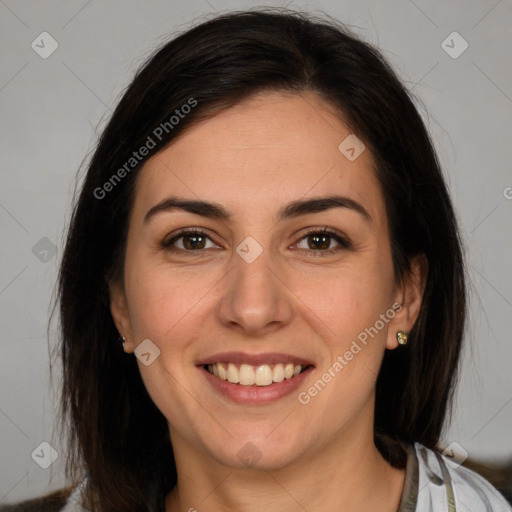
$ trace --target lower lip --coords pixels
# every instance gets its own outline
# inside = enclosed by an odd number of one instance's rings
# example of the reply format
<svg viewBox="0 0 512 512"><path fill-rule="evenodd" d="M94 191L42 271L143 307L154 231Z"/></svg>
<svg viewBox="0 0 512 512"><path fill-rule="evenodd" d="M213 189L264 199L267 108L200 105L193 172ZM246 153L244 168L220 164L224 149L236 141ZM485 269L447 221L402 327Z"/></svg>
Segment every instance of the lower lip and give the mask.
<svg viewBox="0 0 512 512"><path fill-rule="evenodd" d="M222 395L240 404L265 404L273 402L294 392L304 381L307 376L314 367L309 367L300 374L291 378L278 383L273 383L267 386L246 386L238 384L234 384L220 379L209 372L202 366L197 368L204 374L207 380L213 387L217 391Z"/></svg>

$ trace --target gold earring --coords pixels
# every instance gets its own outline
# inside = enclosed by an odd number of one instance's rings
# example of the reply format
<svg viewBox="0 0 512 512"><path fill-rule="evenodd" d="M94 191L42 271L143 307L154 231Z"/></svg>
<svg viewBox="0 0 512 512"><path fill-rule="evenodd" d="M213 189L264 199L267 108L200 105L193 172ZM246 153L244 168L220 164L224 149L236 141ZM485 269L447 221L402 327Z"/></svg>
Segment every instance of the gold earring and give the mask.
<svg viewBox="0 0 512 512"><path fill-rule="evenodd" d="M119 336L118 341L123 346L123 350L127 351L125 350L125 346L126 338L123 336Z"/></svg>
<svg viewBox="0 0 512 512"><path fill-rule="evenodd" d="M402 331L402 330L397 332L397 340L400 345L406 345L408 341L408 334L410 334L406 331Z"/></svg>

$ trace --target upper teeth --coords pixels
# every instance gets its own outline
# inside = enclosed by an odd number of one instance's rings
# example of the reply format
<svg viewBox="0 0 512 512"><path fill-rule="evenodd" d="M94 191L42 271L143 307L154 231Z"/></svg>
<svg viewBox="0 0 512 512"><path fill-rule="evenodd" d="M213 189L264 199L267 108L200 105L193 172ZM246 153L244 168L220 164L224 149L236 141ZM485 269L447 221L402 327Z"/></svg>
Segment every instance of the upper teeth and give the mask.
<svg viewBox="0 0 512 512"><path fill-rule="evenodd" d="M223 364L225 363L207 364L207 369L209 372L222 380L226 380L232 384L267 386L275 382L281 382L285 379L289 379L298 374L305 368L300 365L294 365L293 363L283 364L277 364L273 366L265 364L254 366L247 364L241 364L239 367L233 363Z"/></svg>

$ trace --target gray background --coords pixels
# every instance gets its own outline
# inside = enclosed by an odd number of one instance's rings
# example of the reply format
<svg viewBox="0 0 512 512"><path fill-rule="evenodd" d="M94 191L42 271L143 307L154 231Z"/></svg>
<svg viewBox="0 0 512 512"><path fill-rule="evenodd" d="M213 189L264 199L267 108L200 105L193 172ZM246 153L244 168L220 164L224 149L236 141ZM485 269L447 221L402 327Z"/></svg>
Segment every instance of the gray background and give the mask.
<svg viewBox="0 0 512 512"><path fill-rule="evenodd" d="M40 494L64 484L62 442L53 430L59 379L58 368L52 385L49 376L49 357L46 330L50 306L77 169L91 150L117 99L149 52L177 31L186 29L193 21L222 11L256 7L256 2L219 0L163 1L30 1L0 0L1 67L0 102L2 115L0 219L2 235L0 285L1 342L0 451L0 502L13 501ZM504 0L434 2L425 0L371 1L320 1L310 2L267 2L267 6L287 6L316 12L324 11L348 24L365 39L378 45L412 91L422 100L418 105L432 134L448 179L466 245L471 285L471 314L460 388L453 421L444 438L444 445L456 442L474 458L503 460L511 455L512 386L510 377L512 297L511 258L512 162L512 60L510 56L512 17L512 2ZM48 469L42 469L30 455L45 440L61 455ZM468 49L457 58L450 57L440 44L455 30L469 43ZM30 47L44 30L58 42L58 49L45 60ZM460 40L447 39L454 52L462 48ZM50 348L55 345L55 327L50 331Z"/></svg>

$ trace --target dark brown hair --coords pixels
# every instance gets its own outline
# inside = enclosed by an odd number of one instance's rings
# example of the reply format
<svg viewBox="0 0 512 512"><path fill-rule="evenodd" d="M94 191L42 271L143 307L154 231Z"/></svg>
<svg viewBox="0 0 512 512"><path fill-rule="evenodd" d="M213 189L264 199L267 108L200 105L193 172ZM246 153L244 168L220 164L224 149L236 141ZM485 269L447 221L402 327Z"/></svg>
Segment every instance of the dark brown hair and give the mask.
<svg viewBox="0 0 512 512"><path fill-rule="evenodd" d="M386 352L377 383L375 420L376 446L393 462L397 463L380 436L399 442L418 442L435 449L450 405L458 364L466 311L464 266L455 215L433 146L412 98L380 53L335 21L287 11L261 10L222 15L199 25L173 39L156 52L138 72L118 104L95 149L73 211L59 277L63 375L61 410L62 428L70 431L67 473L74 481L87 476L87 506L98 511L164 511L164 496L174 487L177 477L167 423L145 389L134 357L126 357L117 341L118 334L110 314L108 284L110 279L122 279L125 242L137 175L147 159L168 144L187 127L258 92L268 90L292 92L313 91L335 108L372 153L387 210L395 277L399 283L409 270L410 258L423 253L428 261L428 275L421 310L406 347ZM154 148L118 180L111 179L146 142L153 133ZM168 119L192 99L198 104L171 129ZM154 136L155 128L168 123L160 138Z"/></svg>

